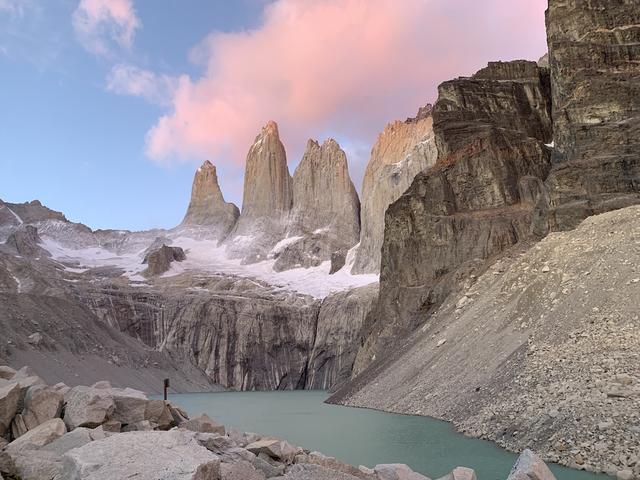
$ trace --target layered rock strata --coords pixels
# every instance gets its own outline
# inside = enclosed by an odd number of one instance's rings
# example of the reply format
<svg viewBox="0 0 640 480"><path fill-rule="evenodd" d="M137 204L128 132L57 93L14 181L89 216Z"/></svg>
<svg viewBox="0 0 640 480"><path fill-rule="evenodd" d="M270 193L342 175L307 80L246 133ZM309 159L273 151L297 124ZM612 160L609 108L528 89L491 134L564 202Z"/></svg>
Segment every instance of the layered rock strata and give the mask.
<svg viewBox="0 0 640 480"><path fill-rule="evenodd" d="M433 119L431 115L431 106L427 105L420 110L415 118L410 118L403 122L397 121L389 124L379 136L372 150L363 181L360 243L352 269L353 274L370 273L378 273L380 269L380 253L383 241L384 227L384 215L387 207L399 198L408 188L417 174L434 164L437 158L433 132Z"/></svg>
<svg viewBox="0 0 640 480"><path fill-rule="evenodd" d="M293 176L293 207L288 222L287 237L296 239L273 254L278 259L273 267L277 270L283 270L295 267L307 267L316 266L325 261L330 260L332 253L349 249L358 243L360 231L360 204L357 193L349 175L346 155L335 140L329 138L321 146L315 140L309 140L304 155Z"/></svg>
<svg viewBox="0 0 640 480"><path fill-rule="evenodd" d="M598 0L589 2L551 0L547 14L547 26L553 98L554 140L554 167L546 183L546 196L541 199L539 216L536 226L539 233L573 228L587 216L640 202L640 11L636 2Z"/></svg>
<svg viewBox="0 0 640 480"><path fill-rule="evenodd" d="M443 83L439 88L439 98L433 109L433 126L439 159L433 167L417 175L410 188L386 210L382 256L379 303L368 322L369 332L360 351L358 365L365 366L383 349L414 330L457 284L460 277L477 267L484 260L499 254L509 247L529 237L534 206L550 167L550 149L544 145L552 140L551 107L548 70L537 66L536 62L517 61L505 63L493 63L470 78L462 78Z"/></svg>
<svg viewBox="0 0 640 480"><path fill-rule="evenodd" d="M240 214L238 208L232 203L225 202L218 181L216 167L207 160L196 172L193 183L191 197L187 212L182 222L183 226L205 226L210 228L216 239L220 240L225 238L234 226Z"/></svg>

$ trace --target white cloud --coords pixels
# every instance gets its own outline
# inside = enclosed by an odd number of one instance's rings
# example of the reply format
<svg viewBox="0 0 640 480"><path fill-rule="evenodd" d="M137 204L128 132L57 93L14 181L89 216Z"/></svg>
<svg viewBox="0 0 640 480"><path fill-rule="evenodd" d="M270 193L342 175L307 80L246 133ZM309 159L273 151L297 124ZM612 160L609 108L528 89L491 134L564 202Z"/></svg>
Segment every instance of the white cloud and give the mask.
<svg viewBox="0 0 640 480"><path fill-rule="evenodd" d="M117 94L141 97L152 103L165 106L170 105L175 91L178 87L179 79L166 75L160 75L153 72L142 69L132 65L122 64L117 64L111 70L107 78L106 87L107 90Z"/></svg>
<svg viewBox="0 0 640 480"><path fill-rule="evenodd" d="M111 54L114 44L121 48L128 49L132 46L136 30L141 27L141 23L133 7L131 0L81 0L77 8L72 14L72 22L77 37L81 44L89 51L97 55L107 56Z"/></svg>

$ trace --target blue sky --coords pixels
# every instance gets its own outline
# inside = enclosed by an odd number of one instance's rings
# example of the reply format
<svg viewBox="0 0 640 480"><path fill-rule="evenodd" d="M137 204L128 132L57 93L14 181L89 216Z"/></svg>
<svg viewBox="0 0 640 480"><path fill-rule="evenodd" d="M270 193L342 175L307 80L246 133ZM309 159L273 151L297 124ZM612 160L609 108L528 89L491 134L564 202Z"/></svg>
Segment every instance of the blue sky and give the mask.
<svg viewBox="0 0 640 480"><path fill-rule="evenodd" d="M453 77L472 74L490 60L537 59L545 52L544 11L547 0L456 0L75 0L0 0L0 199L11 202L38 200L93 228L143 229L178 225L186 209L194 171L206 158L215 162L225 199L241 204L244 158L253 138L268 119L278 121L292 174L308 138L335 137L347 153L353 180L359 188L371 146L387 122L412 116L422 104L436 100L438 83Z"/></svg>
<svg viewBox="0 0 640 480"><path fill-rule="evenodd" d="M143 229L160 226L170 227L179 223L186 209L197 159L191 163L159 164L149 159L144 152L144 136L164 109L137 98L115 95L105 89L105 79L114 62L87 51L75 38L71 18L78 1L40 1L37 6L25 5L23 12L0 11L0 79L0 198L14 203L38 199L50 207L64 212L69 219L85 223L94 228L118 228ZM198 67L188 60L189 51L211 31L249 28L258 21L262 5L257 1L238 2L202 0L190 1L188 9L174 0L146 0L136 2L135 8L144 26L136 33L135 44L131 51L118 53L146 68L159 70L169 74L186 73L197 74Z"/></svg>

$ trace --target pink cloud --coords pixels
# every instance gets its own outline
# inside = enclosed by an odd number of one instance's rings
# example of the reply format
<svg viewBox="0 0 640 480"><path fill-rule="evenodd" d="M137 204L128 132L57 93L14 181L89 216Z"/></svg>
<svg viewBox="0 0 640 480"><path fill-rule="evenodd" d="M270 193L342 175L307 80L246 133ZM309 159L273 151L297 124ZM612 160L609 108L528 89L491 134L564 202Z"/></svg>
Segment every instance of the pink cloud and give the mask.
<svg viewBox="0 0 640 480"><path fill-rule="evenodd" d="M387 122L414 114L419 106L435 100L437 84L447 79L471 74L491 60L523 58L536 59L546 51L544 25L545 0L316 0L277 0L265 7L261 25L253 30L234 33L212 33L191 55L207 67L201 78L181 77L171 100L172 108L147 134L147 154L160 162L211 158L219 163L230 162L241 165L249 147L260 126L271 118L278 122L291 161L295 162L307 138L330 134L369 146Z"/></svg>
<svg viewBox="0 0 640 480"><path fill-rule="evenodd" d="M127 49L131 47L135 36L135 32L141 25L132 4L131 0L81 0L72 17L74 30L78 39L87 50L98 55L107 55L111 52L112 44L116 43L119 47Z"/></svg>

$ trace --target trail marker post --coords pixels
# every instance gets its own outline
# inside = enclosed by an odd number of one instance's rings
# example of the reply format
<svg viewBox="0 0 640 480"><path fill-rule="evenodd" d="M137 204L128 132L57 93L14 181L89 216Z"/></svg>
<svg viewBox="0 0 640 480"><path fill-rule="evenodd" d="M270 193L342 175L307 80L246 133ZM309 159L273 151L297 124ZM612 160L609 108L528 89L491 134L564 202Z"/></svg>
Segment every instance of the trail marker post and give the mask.
<svg viewBox="0 0 640 480"><path fill-rule="evenodd" d="M170 384L168 378L164 379L164 399L166 402L168 395L168 389Z"/></svg>

